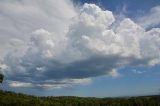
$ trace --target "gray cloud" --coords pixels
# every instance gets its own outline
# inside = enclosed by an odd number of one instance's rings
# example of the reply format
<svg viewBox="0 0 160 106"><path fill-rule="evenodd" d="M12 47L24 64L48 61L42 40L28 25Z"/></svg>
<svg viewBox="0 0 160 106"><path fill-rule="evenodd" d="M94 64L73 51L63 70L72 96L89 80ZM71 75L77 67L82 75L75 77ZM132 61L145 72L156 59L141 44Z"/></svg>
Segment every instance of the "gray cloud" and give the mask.
<svg viewBox="0 0 160 106"><path fill-rule="evenodd" d="M38 29L42 28L47 29L47 30L58 34L58 35L62 35L66 27L70 22L69 20L74 16L75 16L76 13L70 0L61 0L57 1L51 0L46 0L45 2L42 0L35 1L31 0L15 0L13 1L7 0L3 1L0 1L0 24L1 22L0 29L0 43L1 41L0 50L0 58L4 58L3 57L8 51L8 41L11 39L19 39L25 41L23 42L28 42L29 37L30 38L29 34ZM59 7L63 7L64 8L59 8Z"/></svg>

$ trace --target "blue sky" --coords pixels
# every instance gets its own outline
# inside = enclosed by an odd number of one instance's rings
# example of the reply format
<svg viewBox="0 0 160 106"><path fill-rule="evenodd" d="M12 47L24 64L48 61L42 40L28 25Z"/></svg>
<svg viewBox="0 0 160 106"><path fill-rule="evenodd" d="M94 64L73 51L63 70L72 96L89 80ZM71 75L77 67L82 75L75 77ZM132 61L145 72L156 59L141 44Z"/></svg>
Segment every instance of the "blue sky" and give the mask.
<svg viewBox="0 0 160 106"><path fill-rule="evenodd" d="M89 3L94 3L108 10L111 10L112 12L119 13L121 9L122 11L124 7L125 9L126 7L127 12L126 10L127 14L126 15L131 18L136 17L134 16L146 14L146 12L150 11L151 8L159 5L160 3L160 1L158 0L150 0L146 2L145 0L138 0L140 1L134 0L124 0L118 1L120 0L113 0L115 1L111 0L77 0L74 2L79 2L80 4Z"/></svg>
<svg viewBox="0 0 160 106"><path fill-rule="evenodd" d="M45 1L41 0L37 1L28 0L16 0L12 2L7 0L0 2L0 68L1 68L0 72L5 75L5 79L3 83L2 89L34 95L45 96L71 96L94 97L115 97L147 95L160 94L160 42L160 0L99 0L65 0L57 1L49 0Z"/></svg>

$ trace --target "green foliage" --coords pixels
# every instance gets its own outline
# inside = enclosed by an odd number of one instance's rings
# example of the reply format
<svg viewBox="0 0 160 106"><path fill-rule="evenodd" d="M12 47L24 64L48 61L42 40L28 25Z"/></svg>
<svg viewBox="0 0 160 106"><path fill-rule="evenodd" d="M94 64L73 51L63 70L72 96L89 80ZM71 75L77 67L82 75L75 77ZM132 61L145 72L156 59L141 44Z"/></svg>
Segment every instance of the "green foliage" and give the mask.
<svg viewBox="0 0 160 106"><path fill-rule="evenodd" d="M4 75L2 74L0 74L0 83L2 83L4 78Z"/></svg>
<svg viewBox="0 0 160 106"><path fill-rule="evenodd" d="M141 97L123 98L91 98L73 97L69 96L68 98L67 96L61 97L39 97L26 95L22 94L17 94L12 92L2 91L1 89L0 94L0 106L160 106L160 96L147 96Z"/></svg>

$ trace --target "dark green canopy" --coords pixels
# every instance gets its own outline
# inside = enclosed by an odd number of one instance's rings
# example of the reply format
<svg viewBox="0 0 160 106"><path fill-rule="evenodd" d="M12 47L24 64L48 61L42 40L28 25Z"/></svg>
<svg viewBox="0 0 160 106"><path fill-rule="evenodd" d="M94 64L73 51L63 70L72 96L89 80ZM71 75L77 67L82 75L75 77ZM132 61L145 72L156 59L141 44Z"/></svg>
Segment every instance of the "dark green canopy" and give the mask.
<svg viewBox="0 0 160 106"><path fill-rule="evenodd" d="M4 82L3 81L4 75L2 74L0 74L0 83Z"/></svg>

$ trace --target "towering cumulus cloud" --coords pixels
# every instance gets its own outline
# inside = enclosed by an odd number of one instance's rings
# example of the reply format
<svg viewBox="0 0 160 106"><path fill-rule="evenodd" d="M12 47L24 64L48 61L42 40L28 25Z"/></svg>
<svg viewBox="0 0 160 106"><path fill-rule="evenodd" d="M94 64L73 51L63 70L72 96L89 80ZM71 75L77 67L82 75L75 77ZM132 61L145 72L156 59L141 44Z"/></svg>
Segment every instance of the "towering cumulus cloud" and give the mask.
<svg viewBox="0 0 160 106"><path fill-rule="evenodd" d="M2 31L0 36L3 40L8 41L8 45L0 46L3 51L4 49L1 65L1 70L5 74L7 81L6 80L7 86L16 87L50 88L59 88L66 87L78 84L87 84L91 82L91 78L96 76L107 75L117 76L118 70L119 68L129 66L135 67L152 66L160 63L160 28L154 28L148 31L130 19L129 18L125 18L118 24L112 12L107 10L103 10L95 4L84 4L79 10L75 9L70 1L64 0L57 1L49 0L44 1L42 0L36 1L26 0L18 1L20 0L15 0L11 3L7 0L0 3L0 10L2 14L0 14L0 22L2 22L0 29Z"/></svg>

